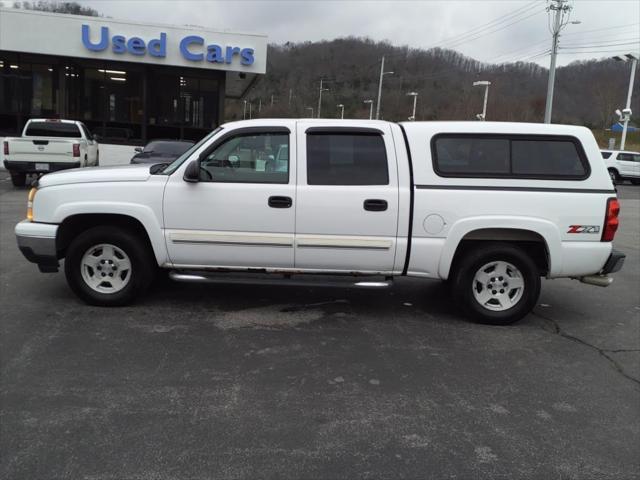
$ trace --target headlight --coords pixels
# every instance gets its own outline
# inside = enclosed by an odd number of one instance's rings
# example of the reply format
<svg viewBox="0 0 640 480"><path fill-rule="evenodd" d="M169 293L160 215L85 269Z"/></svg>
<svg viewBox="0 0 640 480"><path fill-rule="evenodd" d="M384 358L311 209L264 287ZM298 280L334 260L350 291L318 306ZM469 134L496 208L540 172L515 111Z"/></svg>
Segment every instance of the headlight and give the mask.
<svg viewBox="0 0 640 480"><path fill-rule="evenodd" d="M37 190L36 186L30 189L28 196L27 210L27 214L26 216L28 221L33 221L33 203Z"/></svg>

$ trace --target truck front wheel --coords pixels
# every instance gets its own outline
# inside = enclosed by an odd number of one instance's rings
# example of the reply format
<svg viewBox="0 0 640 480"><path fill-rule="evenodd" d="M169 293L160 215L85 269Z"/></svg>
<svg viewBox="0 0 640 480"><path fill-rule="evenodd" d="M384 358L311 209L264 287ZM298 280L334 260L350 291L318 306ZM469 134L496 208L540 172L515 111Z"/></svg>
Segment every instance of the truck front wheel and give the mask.
<svg viewBox="0 0 640 480"><path fill-rule="evenodd" d="M26 183L26 173L10 171L11 180L13 185L16 187L24 187Z"/></svg>
<svg viewBox="0 0 640 480"><path fill-rule="evenodd" d="M99 226L87 230L76 237L68 247L65 262L65 272L68 283L74 293L87 303L100 306L117 306L130 304L147 289L153 279L153 275L155 270L150 253L146 251L145 244L135 234L120 228L109 226Z"/></svg>
<svg viewBox="0 0 640 480"><path fill-rule="evenodd" d="M535 306L539 297L541 285L540 276L537 266L527 253L515 244L492 242L468 250L455 264L453 272L452 291L456 301L470 318L479 323L498 325L507 325L517 321L529 313Z"/></svg>

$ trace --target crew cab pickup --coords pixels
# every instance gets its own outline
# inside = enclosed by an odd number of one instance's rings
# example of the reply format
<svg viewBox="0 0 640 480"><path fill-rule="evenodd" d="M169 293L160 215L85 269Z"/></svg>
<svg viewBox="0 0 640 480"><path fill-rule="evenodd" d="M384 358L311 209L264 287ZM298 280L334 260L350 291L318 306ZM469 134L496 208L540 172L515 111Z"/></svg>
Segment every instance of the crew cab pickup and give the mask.
<svg viewBox="0 0 640 480"><path fill-rule="evenodd" d="M621 183L625 180L629 180L635 185L640 184L640 152L608 150L602 150L601 154L609 173L613 183L616 184Z"/></svg>
<svg viewBox="0 0 640 480"><path fill-rule="evenodd" d="M57 271L61 258L69 286L80 298L91 304L107 306L129 304L149 286L158 268L167 269L172 280L191 282L280 282L321 284L344 281L359 287L383 287L399 276L446 280L457 303L476 321L503 325L518 320L536 306L542 278L571 277L600 287L612 283L609 274L620 269L626 256L611 247L618 224L619 202L593 136L587 128L558 125L479 122L410 122L398 124L381 121L260 119L224 124L171 163L68 171L44 175L29 193L27 219L16 226L17 243L24 256L46 272Z"/></svg>
<svg viewBox="0 0 640 480"><path fill-rule="evenodd" d="M66 169L89 166L97 166L99 162L99 154L98 143L85 125L79 121L50 119L31 119L26 124L20 138L5 138L3 142L4 166L9 172L14 186L25 186L27 174L41 174Z"/></svg>

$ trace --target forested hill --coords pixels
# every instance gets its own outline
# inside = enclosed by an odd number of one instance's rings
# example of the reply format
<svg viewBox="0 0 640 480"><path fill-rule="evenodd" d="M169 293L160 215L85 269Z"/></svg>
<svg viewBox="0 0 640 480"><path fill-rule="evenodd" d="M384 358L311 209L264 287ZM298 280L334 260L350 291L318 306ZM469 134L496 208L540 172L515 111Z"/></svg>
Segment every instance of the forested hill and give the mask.
<svg viewBox="0 0 640 480"><path fill-rule="evenodd" d="M475 80L491 80L486 120L515 121L543 121L548 70L533 63L516 63L500 65L484 64L450 50L436 49L424 50L393 46L387 43L355 38L344 38L335 40L269 46L267 73L248 95L247 100L251 101L253 117L310 116L310 106L317 117L319 81L323 77L329 91L323 92L322 117L338 116L337 104L345 104L345 118L368 118L368 107L362 101L376 98L381 56L386 56L385 70L395 72L384 77L382 117L388 120L405 120L411 113L412 99L405 94L412 91L418 92L417 120L472 120L482 109L483 87L471 87ZM612 60L594 60L585 62L576 62L557 70L553 122L585 125L597 129L609 126L616 120L614 109L623 107L626 98L630 65ZM230 102L227 109L227 119L242 118L242 102ZM638 111L640 80L636 85L632 110Z"/></svg>

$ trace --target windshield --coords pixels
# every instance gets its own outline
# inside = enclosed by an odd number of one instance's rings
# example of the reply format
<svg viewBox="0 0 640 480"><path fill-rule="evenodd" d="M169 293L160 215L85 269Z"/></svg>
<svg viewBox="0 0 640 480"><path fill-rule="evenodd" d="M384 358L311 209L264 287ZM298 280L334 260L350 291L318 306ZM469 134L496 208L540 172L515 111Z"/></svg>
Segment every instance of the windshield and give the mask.
<svg viewBox="0 0 640 480"><path fill-rule="evenodd" d="M175 160L159 173L169 175L173 173L186 159L190 157L192 153L198 149L221 130L222 130L222 127L218 127L211 132L211 133L195 144Z"/></svg>
<svg viewBox="0 0 640 480"><path fill-rule="evenodd" d="M195 142L183 141L151 141L144 147L143 152L148 153L152 152L156 153L165 154L179 155L183 153L191 147Z"/></svg>

